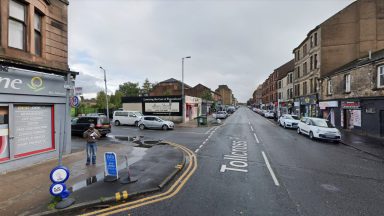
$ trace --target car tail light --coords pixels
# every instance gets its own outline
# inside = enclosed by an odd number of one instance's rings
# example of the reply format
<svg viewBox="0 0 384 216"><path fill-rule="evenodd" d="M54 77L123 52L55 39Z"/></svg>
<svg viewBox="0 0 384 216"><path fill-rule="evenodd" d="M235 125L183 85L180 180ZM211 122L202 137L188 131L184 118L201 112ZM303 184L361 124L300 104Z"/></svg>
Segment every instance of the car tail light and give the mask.
<svg viewBox="0 0 384 216"><path fill-rule="evenodd" d="M96 127L101 128L103 126L101 124L97 124Z"/></svg>

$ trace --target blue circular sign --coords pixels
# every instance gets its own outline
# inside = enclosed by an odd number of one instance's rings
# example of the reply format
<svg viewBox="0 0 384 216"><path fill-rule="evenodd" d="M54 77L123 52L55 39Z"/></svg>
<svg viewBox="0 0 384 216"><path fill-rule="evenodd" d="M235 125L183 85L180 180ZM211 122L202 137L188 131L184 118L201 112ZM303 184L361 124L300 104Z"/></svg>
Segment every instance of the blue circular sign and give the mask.
<svg viewBox="0 0 384 216"><path fill-rule="evenodd" d="M73 107L78 107L80 104L80 100L78 96L74 96L72 97L71 97L70 101L70 105Z"/></svg>
<svg viewBox="0 0 384 216"><path fill-rule="evenodd" d="M53 183L63 183L68 180L68 179L70 175L69 169L63 166L57 166L52 170L50 174L50 178Z"/></svg>
<svg viewBox="0 0 384 216"><path fill-rule="evenodd" d="M61 183L57 184L55 183L50 186L50 191L51 195L56 196L60 196L65 190L66 192L66 185Z"/></svg>

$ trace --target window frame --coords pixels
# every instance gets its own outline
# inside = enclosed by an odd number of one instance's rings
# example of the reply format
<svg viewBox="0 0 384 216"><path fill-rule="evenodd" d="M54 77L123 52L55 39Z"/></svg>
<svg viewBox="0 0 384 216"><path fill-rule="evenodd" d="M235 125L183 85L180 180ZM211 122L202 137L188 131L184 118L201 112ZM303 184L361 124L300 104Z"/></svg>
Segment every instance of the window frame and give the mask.
<svg viewBox="0 0 384 216"><path fill-rule="evenodd" d="M332 81L333 80L329 79L327 81L327 95L332 95L333 91Z"/></svg>
<svg viewBox="0 0 384 216"><path fill-rule="evenodd" d="M39 11L40 10L35 9L34 14L34 23L35 25L33 26L34 38L34 43L35 47L34 54L38 56L42 57L43 51L43 22L44 14ZM36 35L39 35L40 47L40 52L38 53L37 54L36 39ZM35 27L36 23L36 17L37 15L40 19L40 28L38 31Z"/></svg>
<svg viewBox="0 0 384 216"><path fill-rule="evenodd" d="M345 74L344 77L344 89L345 93L350 93L351 91L351 74Z"/></svg>
<svg viewBox="0 0 384 216"><path fill-rule="evenodd" d="M384 88L384 85L384 84L383 84L383 85L380 85L381 78L380 78L382 75L383 82L384 83L384 69L384 65L380 65L379 67L378 65L377 72L377 88Z"/></svg>
<svg viewBox="0 0 384 216"><path fill-rule="evenodd" d="M24 51L27 51L27 25L28 13L28 9L26 4L17 0L9 0L8 5L8 25L7 46L10 48L16 49ZM16 22L20 24L22 24L23 30L23 41L22 48L16 47L10 45L10 23L11 21ZM24 20L21 20L17 18L10 15L11 7L11 2L13 2L16 4L22 5L24 9Z"/></svg>

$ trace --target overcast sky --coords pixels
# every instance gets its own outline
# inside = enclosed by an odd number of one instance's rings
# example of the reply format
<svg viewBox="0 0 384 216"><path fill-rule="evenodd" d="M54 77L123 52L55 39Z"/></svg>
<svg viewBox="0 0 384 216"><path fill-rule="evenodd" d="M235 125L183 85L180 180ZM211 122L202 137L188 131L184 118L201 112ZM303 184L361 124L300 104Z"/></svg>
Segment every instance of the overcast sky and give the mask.
<svg viewBox="0 0 384 216"><path fill-rule="evenodd" d="M192 86L200 83L214 90L221 84L227 84L239 102L245 102L250 98L257 85L262 83L269 75L275 69L293 58L292 50L302 42L309 31L354 1L348 0L185 0L71 0L69 7L69 63L71 70L81 72L76 81L76 86L81 86L86 97L94 97L97 92L104 89L103 72L99 69L99 65L107 70L108 93L112 93L117 89L119 84L130 81L142 84L146 77L152 82L158 82L171 78L181 80L181 58L187 56L192 58L185 60L185 83Z"/></svg>

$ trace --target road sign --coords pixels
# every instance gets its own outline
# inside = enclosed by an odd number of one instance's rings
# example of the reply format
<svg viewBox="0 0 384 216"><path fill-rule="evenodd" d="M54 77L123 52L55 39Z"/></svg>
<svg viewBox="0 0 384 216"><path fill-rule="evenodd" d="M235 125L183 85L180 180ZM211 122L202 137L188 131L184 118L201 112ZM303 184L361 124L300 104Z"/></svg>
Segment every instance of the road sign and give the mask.
<svg viewBox="0 0 384 216"><path fill-rule="evenodd" d="M74 92L75 96L80 96L84 93L82 93L82 90L83 92L82 87L75 87Z"/></svg>
<svg viewBox="0 0 384 216"><path fill-rule="evenodd" d="M73 107L78 107L80 104L80 100L78 96L74 96L70 98L70 106Z"/></svg>
<svg viewBox="0 0 384 216"><path fill-rule="evenodd" d="M50 174L50 178L53 183L63 183L68 180L70 174L69 171L66 167L62 166L58 166L52 170Z"/></svg>
<svg viewBox="0 0 384 216"><path fill-rule="evenodd" d="M105 168L105 180L109 179L109 181L114 181L118 179L118 174L117 161L117 157L115 153L113 152L106 152L104 156Z"/></svg>
<svg viewBox="0 0 384 216"><path fill-rule="evenodd" d="M53 183L50 187L50 191L51 195L56 196L60 196L60 194L66 190L66 185L61 183Z"/></svg>

